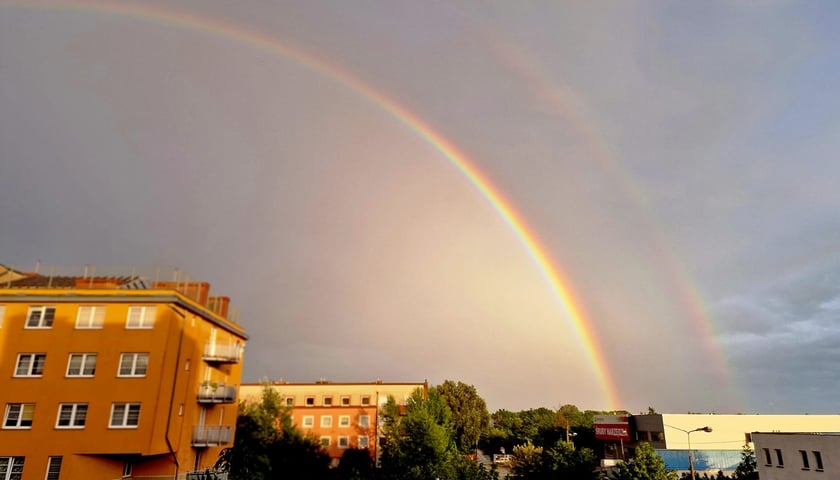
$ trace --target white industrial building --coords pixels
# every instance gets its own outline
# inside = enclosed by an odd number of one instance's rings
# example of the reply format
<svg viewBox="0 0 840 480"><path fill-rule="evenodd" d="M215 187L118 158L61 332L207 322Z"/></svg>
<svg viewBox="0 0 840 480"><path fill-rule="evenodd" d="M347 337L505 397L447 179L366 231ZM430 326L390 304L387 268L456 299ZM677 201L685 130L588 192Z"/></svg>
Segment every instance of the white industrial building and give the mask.
<svg viewBox="0 0 840 480"><path fill-rule="evenodd" d="M741 453L745 444L752 446L752 432L840 432L840 415L741 415L719 414L649 414L630 416L630 442L624 442L623 447L633 448L640 442L649 442L664 460L669 470L689 471L689 440L695 466L697 472L712 475L720 470L729 475L741 461ZM761 451L756 450L757 464L762 465ZM827 466L827 459L823 456L823 465ZM703 427L709 427L711 431L703 431ZM795 478L789 476L771 478ZM765 480L763 473L760 478Z"/></svg>

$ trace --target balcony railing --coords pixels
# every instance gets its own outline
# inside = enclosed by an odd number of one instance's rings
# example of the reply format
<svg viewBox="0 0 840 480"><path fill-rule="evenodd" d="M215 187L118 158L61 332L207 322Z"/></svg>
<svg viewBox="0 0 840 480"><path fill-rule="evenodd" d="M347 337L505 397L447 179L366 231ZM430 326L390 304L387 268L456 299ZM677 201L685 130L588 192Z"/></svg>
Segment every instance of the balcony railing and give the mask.
<svg viewBox="0 0 840 480"><path fill-rule="evenodd" d="M211 470L196 470L194 471L187 472L186 476L186 480L228 480L228 472L219 472Z"/></svg>
<svg viewBox="0 0 840 480"><path fill-rule="evenodd" d="M191 447L209 447L227 445L231 442L233 431L232 426L226 425L218 425L214 426L196 426L193 430Z"/></svg>
<svg viewBox="0 0 840 480"><path fill-rule="evenodd" d="M218 384L211 384L202 384L199 388L197 401L200 403L233 403L236 401L237 389L236 385Z"/></svg>
<svg viewBox="0 0 840 480"><path fill-rule="evenodd" d="M203 359L208 362L221 363L240 363L243 349L241 344L237 343L231 343L227 344L221 343L208 342L205 346L204 350Z"/></svg>

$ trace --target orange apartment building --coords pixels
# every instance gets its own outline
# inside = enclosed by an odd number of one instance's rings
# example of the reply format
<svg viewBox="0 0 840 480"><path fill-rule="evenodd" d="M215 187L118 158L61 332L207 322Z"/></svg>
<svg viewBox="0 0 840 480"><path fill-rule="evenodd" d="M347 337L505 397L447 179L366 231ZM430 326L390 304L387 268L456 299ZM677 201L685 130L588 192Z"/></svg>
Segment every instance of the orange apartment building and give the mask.
<svg viewBox="0 0 840 480"><path fill-rule="evenodd" d="M386 383L382 382L360 383L335 383L324 381L309 383L274 382L270 386L278 392L284 404L292 409L293 423L305 433L317 438L336 464L347 448L369 448L373 458L378 458L380 439L378 432L380 408L386 403L389 396L393 396L398 405L404 406L410 395L419 388L426 396L428 389L428 383ZM264 386L260 384L242 384L240 391L241 398L245 401L257 400L261 397Z"/></svg>
<svg viewBox="0 0 840 480"><path fill-rule="evenodd" d="M221 450L232 444L237 412L237 399L246 334L239 325L227 319L228 298L209 296L209 284L182 279L178 273L171 282L150 281L134 274L120 277L83 276L6 275L0 285L0 387L0 480L188 479L196 477L196 473L213 467Z"/></svg>

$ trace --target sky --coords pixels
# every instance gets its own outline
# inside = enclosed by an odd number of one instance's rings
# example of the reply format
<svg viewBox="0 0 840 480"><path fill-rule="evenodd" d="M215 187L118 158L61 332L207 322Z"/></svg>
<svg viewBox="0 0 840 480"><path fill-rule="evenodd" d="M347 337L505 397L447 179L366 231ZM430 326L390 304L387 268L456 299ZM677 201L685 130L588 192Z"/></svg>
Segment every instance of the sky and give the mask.
<svg viewBox="0 0 840 480"><path fill-rule="evenodd" d="M840 96L839 4L826 1L651 2L459 1L304 1L0 2L0 262L26 270L40 265L176 266L232 299L249 334L242 380L440 382L449 379L474 384L492 411L576 405L582 409L711 413L835 413L840 392L840 243L839 190Z"/></svg>

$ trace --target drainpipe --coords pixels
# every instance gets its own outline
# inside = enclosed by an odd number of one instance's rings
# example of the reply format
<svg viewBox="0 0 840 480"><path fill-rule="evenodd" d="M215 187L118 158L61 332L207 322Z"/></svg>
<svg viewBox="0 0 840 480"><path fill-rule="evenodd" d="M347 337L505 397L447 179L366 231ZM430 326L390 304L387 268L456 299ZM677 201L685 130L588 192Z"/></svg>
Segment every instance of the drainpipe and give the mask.
<svg viewBox="0 0 840 480"><path fill-rule="evenodd" d="M185 330L186 315L182 313L170 305L167 305L172 311L181 317L180 336L176 356L175 368L171 390L167 419L165 430L165 439L167 446L175 464L175 471L174 480L178 480L180 465L178 460L177 453L174 448L169 437L170 428L175 396L175 390L180 369L180 359Z"/></svg>

